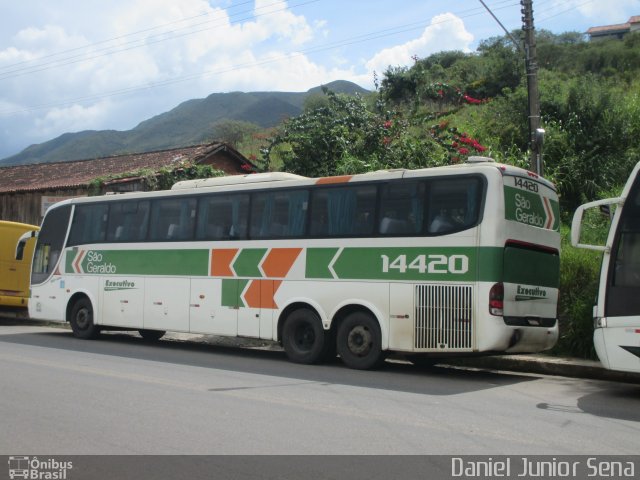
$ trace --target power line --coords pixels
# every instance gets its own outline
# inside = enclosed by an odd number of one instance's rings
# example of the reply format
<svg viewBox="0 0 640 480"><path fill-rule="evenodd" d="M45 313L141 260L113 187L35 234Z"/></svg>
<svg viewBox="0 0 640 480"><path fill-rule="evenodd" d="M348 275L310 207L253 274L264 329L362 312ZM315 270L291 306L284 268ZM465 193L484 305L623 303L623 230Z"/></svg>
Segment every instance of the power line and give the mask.
<svg viewBox="0 0 640 480"><path fill-rule="evenodd" d="M78 54L64 58L7 71L0 73L0 80L7 79L69 65L128 51L170 40L174 40L186 36L204 32L219 25L228 26L225 18L225 23L208 25L217 20L222 20L221 16L213 19L146 37L130 40L122 45L106 46L95 51ZM40 58L51 58L68 53L87 49L93 46L110 43L117 40L137 35L141 33L162 28L161 25L143 30L69 50L48 55ZM308 0L291 6L269 11L261 14L255 14L233 20L229 25L252 19L274 14L288 9L292 7L297 7L321 1L322 0ZM266 9L275 5L280 5L282 2L276 2L253 10L246 10L230 15L230 19L239 15ZM182 30L191 29L208 24L207 28L176 34ZM30 60L2 67L0 70L31 62ZM162 25L165 26L180 23L187 20L184 19ZM187 18L188 20L202 16L202 15ZM240 5L252 2L244 2ZM87 57L91 53L96 54ZM100 54L94 53L104 52Z"/></svg>
<svg viewBox="0 0 640 480"><path fill-rule="evenodd" d="M483 0L479 0L482 5L500 26L518 49L521 50L522 48L520 44L506 28L502 23L492 11L486 4Z"/></svg>
<svg viewBox="0 0 640 480"><path fill-rule="evenodd" d="M130 40L122 45L110 45L91 52L82 53L59 59L2 72L4 70L21 65L34 62L36 60L27 60L0 67L0 80L8 79L28 74L35 73L95 59L144 47L194 34L201 33L218 25L211 25L204 29L194 30L171 36L167 36L181 30L190 29L214 22L217 18L146 37ZM40 60L57 57L66 54L88 49L95 46L106 44L143 33L208 15L208 13L189 17L116 37L60 52L50 54L36 59ZM322 0L309 0L297 4L261 14L235 19L232 24L259 17L274 14L292 7L297 7L317 2ZM255 10L251 9L234 13L230 18ZM280 5L280 1L258 8L264 10L275 5ZM253 2L246 1L231 7L235 8ZM502 0L494 3L498 5L506 3L513 0ZM93 56L85 56L93 52Z"/></svg>
<svg viewBox="0 0 640 480"><path fill-rule="evenodd" d="M99 94L79 97L62 102L50 102L32 106L21 109L0 111L0 115L11 115L49 108L69 106L79 103L113 97L150 89L158 88L212 75L219 75L247 68L254 67L311 54L396 35L419 29L427 28L452 21L448 19L439 22L427 24L423 21L406 24L386 29L370 32L330 43L308 48L303 50L244 64L237 64L226 68L195 73L161 81L132 86ZM466 11L454 13L458 18L467 18L484 14L484 10L480 6ZM494 10L502 10L519 4L513 0L501 0L498 4L504 4L496 8L494 5Z"/></svg>
<svg viewBox="0 0 640 480"><path fill-rule="evenodd" d="M575 10L580 7L594 2L596 0L587 0L587 1L556 13L556 14L545 17L538 21L539 24L541 21L545 21ZM551 9L544 10L538 13L542 13L553 10L555 8L549 8Z"/></svg>

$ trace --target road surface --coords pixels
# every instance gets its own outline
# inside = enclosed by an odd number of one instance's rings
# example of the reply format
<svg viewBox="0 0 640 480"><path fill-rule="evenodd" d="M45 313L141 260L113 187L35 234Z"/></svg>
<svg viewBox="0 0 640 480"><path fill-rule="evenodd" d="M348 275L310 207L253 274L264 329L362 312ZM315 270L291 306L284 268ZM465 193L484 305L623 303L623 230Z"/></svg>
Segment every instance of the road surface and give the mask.
<svg viewBox="0 0 640 480"><path fill-rule="evenodd" d="M258 350L163 340L150 345L134 334L104 334L99 341L76 340L67 329L20 324L16 321L0 323L0 426L0 451L7 455L133 454L502 454L524 455L543 454L637 454L640 435L640 386L621 383L443 367L420 369L404 363L388 363L381 371L353 371L339 364L309 366L290 363L280 351Z"/></svg>

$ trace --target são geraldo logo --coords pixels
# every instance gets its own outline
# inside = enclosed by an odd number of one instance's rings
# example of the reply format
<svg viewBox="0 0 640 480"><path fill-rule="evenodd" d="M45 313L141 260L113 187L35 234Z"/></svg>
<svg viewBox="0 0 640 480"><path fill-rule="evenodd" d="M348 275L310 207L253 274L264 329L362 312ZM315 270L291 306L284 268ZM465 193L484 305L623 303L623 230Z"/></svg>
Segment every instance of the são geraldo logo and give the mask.
<svg viewBox="0 0 640 480"><path fill-rule="evenodd" d="M64 480L68 479L68 471L74 467L71 461L60 461L51 458L43 459L38 459L38 457L20 456L10 456L8 461L9 475L10 479L57 480Z"/></svg>

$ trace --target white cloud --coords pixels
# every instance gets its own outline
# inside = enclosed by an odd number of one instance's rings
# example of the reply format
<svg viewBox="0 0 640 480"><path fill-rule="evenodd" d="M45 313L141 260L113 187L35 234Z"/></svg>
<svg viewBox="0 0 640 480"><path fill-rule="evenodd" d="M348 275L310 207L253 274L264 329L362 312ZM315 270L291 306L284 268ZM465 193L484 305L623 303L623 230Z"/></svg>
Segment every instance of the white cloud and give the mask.
<svg viewBox="0 0 640 480"><path fill-rule="evenodd" d="M255 25L269 36L274 34L280 38L285 39L296 45L300 45L310 40L313 36L313 30L304 17L295 15L287 8L287 2L283 1L263 0L256 0L255 5L255 13L257 17Z"/></svg>
<svg viewBox="0 0 640 480"><path fill-rule="evenodd" d="M204 77L202 81L209 84L214 80L219 91L251 91L262 90L285 91L303 91L321 84L340 79L347 79L354 76L353 68L328 68L313 62L306 56L302 54L292 54L282 51L272 51L266 52L258 57L250 51L245 51L241 56L220 58L207 69L215 73L209 76Z"/></svg>
<svg viewBox="0 0 640 480"><path fill-rule="evenodd" d="M467 31L462 20L452 13L446 13L434 17L429 25L425 29L420 37L400 45L385 49L379 52L366 63L367 70L371 72L376 71L379 75L390 66L404 66L412 64L412 56L424 57L437 52L449 50L455 50L470 51L470 46L474 38L472 34Z"/></svg>
<svg viewBox="0 0 640 480"><path fill-rule="evenodd" d="M35 120L34 124L35 130L41 134L48 135L54 135L60 131L78 131L94 129L98 127L109 113L112 106L108 100L104 100L87 107L78 104L67 107L60 107L49 109L43 117Z"/></svg>
<svg viewBox="0 0 640 480"><path fill-rule="evenodd" d="M309 41L315 35L314 27L301 15L296 15L290 10L286 1L256 0L255 4L226 10L214 7L206 0L115 0L100 4L99 10L86 3L80 8L67 7L68 15L49 16L43 23L19 28L5 46L0 47L0 106L7 106L0 117L0 158L14 152L3 150L10 143L3 132L14 131L15 112L21 112L21 132L30 141L45 141L64 132L92 129L130 128L140 121L171 108L185 100L205 96L215 91L264 89L271 90L308 88L341 73L316 65L302 55L286 59L286 50ZM17 71L5 79L7 72L26 67L33 68L29 75L17 75ZM113 94L134 88L135 94L124 96ZM271 55L281 58L275 62L261 63ZM145 88L166 82L171 84L160 88ZM50 63L65 58L60 67ZM214 75L207 75L206 71L225 72ZM41 10L50 10L45 2ZM327 28L322 22L316 28Z"/></svg>
<svg viewBox="0 0 640 480"><path fill-rule="evenodd" d="M638 0L624 0L596 1L586 2L583 0L554 0L554 5L558 11L565 11L569 9L573 9L586 18L592 20L595 26L610 24L620 24L624 23L628 20L628 16L624 16L623 11L629 9L637 9L640 15L640 6Z"/></svg>

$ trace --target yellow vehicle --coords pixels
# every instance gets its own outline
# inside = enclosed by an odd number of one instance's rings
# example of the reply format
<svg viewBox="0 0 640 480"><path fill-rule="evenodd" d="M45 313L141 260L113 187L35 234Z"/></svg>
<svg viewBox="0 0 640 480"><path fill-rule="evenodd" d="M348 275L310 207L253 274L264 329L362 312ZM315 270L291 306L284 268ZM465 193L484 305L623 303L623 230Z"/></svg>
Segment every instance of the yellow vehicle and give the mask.
<svg viewBox="0 0 640 480"><path fill-rule="evenodd" d="M0 309L1 313L12 312L27 316L27 308L29 293L30 271L32 257L36 240L35 235L39 227L27 224L7 221L0 221Z"/></svg>

